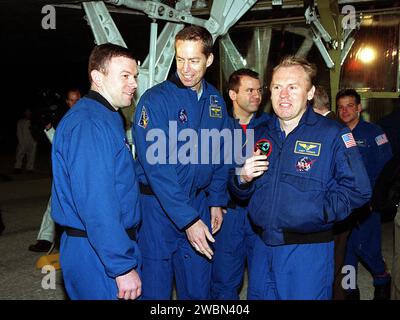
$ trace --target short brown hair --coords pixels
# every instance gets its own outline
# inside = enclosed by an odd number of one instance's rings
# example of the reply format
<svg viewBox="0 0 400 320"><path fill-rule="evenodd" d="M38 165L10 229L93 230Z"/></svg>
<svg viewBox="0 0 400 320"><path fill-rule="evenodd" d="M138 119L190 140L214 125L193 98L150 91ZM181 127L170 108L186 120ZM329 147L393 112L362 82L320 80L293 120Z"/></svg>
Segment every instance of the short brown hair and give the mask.
<svg viewBox="0 0 400 320"><path fill-rule="evenodd" d="M259 80L259 74L256 72L250 69L244 68L234 71L230 76L228 82L228 91L231 90L238 92L240 86L240 82L242 77L247 76L257 80Z"/></svg>
<svg viewBox="0 0 400 320"><path fill-rule="evenodd" d="M97 46L93 49L89 57L88 70L89 81L91 82L91 71L96 70L101 71L99 72L107 73L108 65L112 58L117 57L124 57L129 58L133 60L136 60L132 52L128 49L124 47L110 43L106 43Z"/></svg>
<svg viewBox="0 0 400 320"><path fill-rule="evenodd" d="M314 79L317 73L317 69L315 64L311 63L304 58L298 57L293 55L289 55L284 57L277 66L274 66L272 76L279 68L284 67L286 67L299 66L303 68L308 77L310 84L313 85L314 83Z"/></svg>
<svg viewBox="0 0 400 320"><path fill-rule="evenodd" d="M313 102L313 108L320 110L322 110L326 109L330 110L330 101L327 93L323 86L315 86L316 89L314 93Z"/></svg>
<svg viewBox="0 0 400 320"><path fill-rule="evenodd" d="M207 57L212 53L213 45L213 40L212 36L208 30L203 27L192 25L188 25L190 26L186 26L176 34L175 41L175 45L178 40L187 41L201 41L203 45L203 54Z"/></svg>
<svg viewBox="0 0 400 320"><path fill-rule="evenodd" d="M359 105L361 102L361 97L359 93L354 89L350 88L346 88L348 89L343 89L338 92L336 96L336 105L338 102L338 100L344 97L352 97L354 98L357 105Z"/></svg>

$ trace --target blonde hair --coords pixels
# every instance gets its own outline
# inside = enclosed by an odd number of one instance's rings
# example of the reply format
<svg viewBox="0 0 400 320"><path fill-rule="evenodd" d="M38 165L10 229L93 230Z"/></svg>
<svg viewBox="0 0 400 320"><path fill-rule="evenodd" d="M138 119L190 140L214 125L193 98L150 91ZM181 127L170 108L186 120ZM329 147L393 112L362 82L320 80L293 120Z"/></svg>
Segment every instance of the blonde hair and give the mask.
<svg viewBox="0 0 400 320"><path fill-rule="evenodd" d="M317 69L315 64L311 63L304 58L298 57L293 55L289 55L284 57L277 66L274 66L272 76L279 68L286 67L298 66L302 67L306 74L311 85L311 87L314 83L314 77L315 79L317 73Z"/></svg>

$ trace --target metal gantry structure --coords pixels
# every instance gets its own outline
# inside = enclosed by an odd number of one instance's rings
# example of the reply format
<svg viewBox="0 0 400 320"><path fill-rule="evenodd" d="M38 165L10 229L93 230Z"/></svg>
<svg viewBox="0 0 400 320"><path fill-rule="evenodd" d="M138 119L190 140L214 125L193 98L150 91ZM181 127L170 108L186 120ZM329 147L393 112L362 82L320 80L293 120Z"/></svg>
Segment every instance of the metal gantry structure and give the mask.
<svg viewBox="0 0 400 320"><path fill-rule="evenodd" d="M96 44L110 42L125 46L126 45L112 18L106 5L121 6L134 11L139 11L145 14L151 19L149 53L141 65L138 81L137 99L150 87L165 80L168 74L174 58L174 37L185 24L190 24L202 26L208 29L215 39L220 36L220 54L222 74L227 75L238 68L249 67L255 69L263 77L267 66L272 34L272 26L254 27L250 44L251 55L242 56L232 40L228 32L243 16L249 10L262 2L272 7L277 6L283 9L296 7L304 9L304 17L305 25L300 27L291 25L284 26L284 30L301 36L305 39L295 54L306 57L310 50L315 45L322 57L330 73L330 86L331 96L334 97L339 88L341 68L355 40L355 34L360 26L360 13L355 13L352 6L346 4L357 2L362 2L366 0L351 1L345 0L287 0L260 1L256 0L213 0L207 20L193 16L191 12L193 0L176 0L174 8L160 1L154 0L106 0L102 1L82 2L86 18L93 32ZM399 93L373 93L369 92L364 97L393 97ZM160 20L166 21L162 31L158 33L158 24ZM396 86L399 91L400 82ZM342 11L338 8L342 4Z"/></svg>

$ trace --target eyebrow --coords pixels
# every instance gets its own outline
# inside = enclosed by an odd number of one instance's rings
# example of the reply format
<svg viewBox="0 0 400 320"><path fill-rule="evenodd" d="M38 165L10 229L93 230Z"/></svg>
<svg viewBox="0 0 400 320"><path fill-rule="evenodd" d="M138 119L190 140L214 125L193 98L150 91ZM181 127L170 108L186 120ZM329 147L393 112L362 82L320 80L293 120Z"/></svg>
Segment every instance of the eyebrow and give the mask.
<svg viewBox="0 0 400 320"><path fill-rule="evenodd" d="M189 60L201 59L201 57L191 57L189 58L186 59ZM176 59L181 59L185 60L185 58L181 57L176 55Z"/></svg>
<svg viewBox="0 0 400 320"><path fill-rule="evenodd" d="M287 84L287 86L298 85L301 83L299 82L295 82ZM277 82L271 82L271 85L281 85L281 83Z"/></svg>
<svg viewBox="0 0 400 320"><path fill-rule="evenodd" d="M133 73L129 71L124 69L125 70L121 70L120 73L120 74L125 73L131 74ZM136 75L139 73L137 72L132 75Z"/></svg>

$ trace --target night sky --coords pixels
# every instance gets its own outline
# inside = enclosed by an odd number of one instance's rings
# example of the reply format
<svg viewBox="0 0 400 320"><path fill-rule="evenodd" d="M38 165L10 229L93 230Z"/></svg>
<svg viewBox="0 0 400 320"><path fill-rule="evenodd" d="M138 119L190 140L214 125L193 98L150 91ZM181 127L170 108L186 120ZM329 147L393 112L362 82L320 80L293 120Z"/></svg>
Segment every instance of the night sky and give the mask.
<svg viewBox="0 0 400 320"><path fill-rule="evenodd" d="M0 141L3 146L13 146L15 142L15 132L16 122L26 107L37 109L43 108L43 101L41 93L45 91L56 92L62 95L68 87L77 87L86 92L89 86L87 78L87 62L91 49L95 46L93 33L84 18L85 13L83 9L76 9L56 7L56 28L46 30L42 28L42 20L46 15L41 13L44 4L42 0L10 1L0 0L0 28L2 72L2 94L0 126ZM148 49L149 19L143 15L132 15L111 13L112 17L129 48L133 50L139 59L143 61L147 54Z"/></svg>

